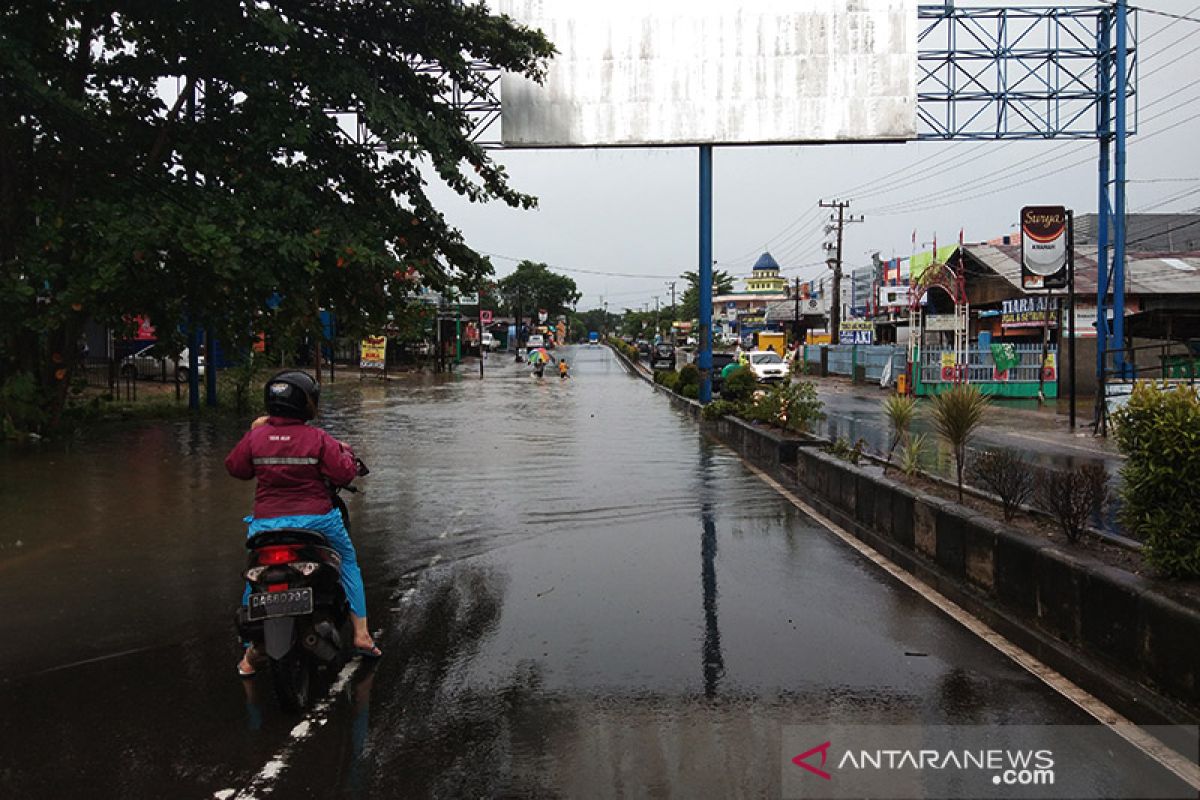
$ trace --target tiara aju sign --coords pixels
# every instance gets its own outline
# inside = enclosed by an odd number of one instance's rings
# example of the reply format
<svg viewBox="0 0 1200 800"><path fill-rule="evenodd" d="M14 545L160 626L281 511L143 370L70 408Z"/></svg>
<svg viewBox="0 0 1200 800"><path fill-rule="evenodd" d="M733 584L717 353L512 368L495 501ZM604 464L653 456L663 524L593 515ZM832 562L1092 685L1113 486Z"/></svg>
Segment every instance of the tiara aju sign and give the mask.
<svg viewBox="0 0 1200 800"><path fill-rule="evenodd" d="M1063 288L1067 283L1067 212L1063 206L1032 206L1023 208L1021 212L1022 258L1022 286L1025 290Z"/></svg>

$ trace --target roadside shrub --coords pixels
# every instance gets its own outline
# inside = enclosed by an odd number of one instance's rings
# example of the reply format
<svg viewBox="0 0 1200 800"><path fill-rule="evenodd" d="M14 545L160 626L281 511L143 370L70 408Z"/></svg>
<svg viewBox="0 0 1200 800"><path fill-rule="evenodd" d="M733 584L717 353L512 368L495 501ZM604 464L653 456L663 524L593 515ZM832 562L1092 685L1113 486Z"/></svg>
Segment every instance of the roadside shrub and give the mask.
<svg viewBox="0 0 1200 800"><path fill-rule="evenodd" d="M1090 518L1101 511L1108 499L1108 472L1102 464L1087 464L1073 470L1061 470L1045 468L1038 471L1035 499L1038 506L1052 515L1070 542L1078 541Z"/></svg>
<svg viewBox="0 0 1200 800"><path fill-rule="evenodd" d="M684 386L694 386L698 387L700 383L700 373L699 368L694 364L690 363L684 365L678 372L679 377L678 380L679 390L682 395Z"/></svg>
<svg viewBox="0 0 1200 800"><path fill-rule="evenodd" d="M740 411L740 407L738 403L725 399L720 399L711 402L702 409L702 418L710 420L719 419L725 416L734 415L739 415Z"/></svg>
<svg viewBox="0 0 1200 800"><path fill-rule="evenodd" d="M750 400L758 386L756 379L748 367L742 366L734 370L724 381L720 392L722 399L738 402L744 402Z"/></svg>
<svg viewBox="0 0 1200 800"><path fill-rule="evenodd" d="M985 451L972 462L970 472L973 481L990 492L1000 497L1005 521L1011 521L1019 507L1032 497L1034 490L1034 474L1026 460L1014 451L1003 449Z"/></svg>
<svg viewBox="0 0 1200 800"><path fill-rule="evenodd" d="M927 434L920 433L911 436L901 449L899 459L899 466L902 472L911 477L921 472L921 465L928 442Z"/></svg>
<svg viewBox="0 0 1200 800"><path fill-rule="evenodd" d="M948 391L933 397L930 414L936 432L954 451L959 503L963 502L963 477L967 444L981 424L989 402L988 398L982 394L977 386L970 384L957 384Z"/></svg>
<svg viewBox="0 0 1200 800"><path fill-rule="evenodd" d="M911 424L916 417L917 403L916 398L898 394L892 394L882 404L882 409L892 431L893 436L887 457L889 464L897 446L908 441Z"/></svg>
<svg viewBox="0 0 1200 800"><path fill-rule="evenodd" d="M678 391L680 379L680 374L674 371L666 370L664 371L655 371L654 376L655 382L672 391Z"/></svg>
<svg viewBox="0 0 1200 800"><path fill-rule="evenodd" d="M40 433L42 428L49 421L48 410L50 403L33 375L24 371L9 376L0 387L0 420L2 420L4 438L17 439L32 433Z"/></svg>
<svg viewBox="0 0 1200 800"><path fill-rule="evenodd" d="M1139 384L1135 388L1127 405L1114 414L1117 444L1127 460L1121 470L1121 522L1129 533L1143 542L1143 555L1152 567L1171 577L1200 576L1200 398L1190 386L1169 389L1151 384Z"/></svg>
<svg viewBox="0 0 1200 800"><path fill-rule="evenodd" d="M688 383L684 384L681 380L678 392L680 395L688 399L697 400L699 396L699 386L696 384Z"/></svg>
<svg viewBox="0 0 1200 800"><path fill-rule="evenodd" d="M807 433L823 415L822 411L823 403L818 399L815 385L810 382L800 382L795 384L787 383L779 384L769 390L755 396L752 402L745 406L743 416L748 420L760 422L787 430Z"/></svg>
<svg viewBox="0 0 1200 800"><path fill-rule="evenodd" d="M849 462L854 465L859 465L866 443L864 439L860 438L851 446L848 439L838 437L825 447L825 450L836 457Z"/></svg>

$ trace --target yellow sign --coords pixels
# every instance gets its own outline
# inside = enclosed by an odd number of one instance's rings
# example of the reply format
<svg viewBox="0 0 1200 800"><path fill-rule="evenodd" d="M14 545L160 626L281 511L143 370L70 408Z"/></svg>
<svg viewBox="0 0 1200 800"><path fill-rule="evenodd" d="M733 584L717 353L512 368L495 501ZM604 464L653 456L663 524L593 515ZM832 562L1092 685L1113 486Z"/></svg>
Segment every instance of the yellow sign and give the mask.
<svg viewBox="0 0 1200 800"><path fill-rule="evenodd" d="M386 370L386 351L387 339L383 336L373 336L362 339L360 350L360 370Z"/></svg>
<svg viewBox="0 0 1200 800"><path fill-rule="evenodd" d="M943 351L940 356L941 360L941 367L952 367L956 366L956 354L953 352L949 352Z"/></svg>

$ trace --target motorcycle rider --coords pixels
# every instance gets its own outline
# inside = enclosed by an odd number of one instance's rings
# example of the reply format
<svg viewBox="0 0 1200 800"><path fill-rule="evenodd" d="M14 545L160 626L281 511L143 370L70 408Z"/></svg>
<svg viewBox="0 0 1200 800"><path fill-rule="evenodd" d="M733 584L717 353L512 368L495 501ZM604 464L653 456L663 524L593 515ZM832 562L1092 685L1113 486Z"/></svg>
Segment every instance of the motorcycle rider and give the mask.
<svg viewBox="0 0 1200 800"><path fill-rule="evenodd" d="M341 557L341 582L350 606L356 653L367 658L379 658L382 654L369 633L363 583L354 548L340 511L334 506L326 480L335 485L347 485L357 474L356 458L350 448L321 429L308 424L317 414L320 386L313 377L300 370L284 370L267 381L263 392L268 415L257 418L249 430L224 460L229 475L242 480L257 479L253 514L244 519L249 525L247 536L277 528L302 528L321 532ZM262 657L251 644L237 667L243 678L252 676ZM242 601L245 606L251 588L247 585Z"/></svg>

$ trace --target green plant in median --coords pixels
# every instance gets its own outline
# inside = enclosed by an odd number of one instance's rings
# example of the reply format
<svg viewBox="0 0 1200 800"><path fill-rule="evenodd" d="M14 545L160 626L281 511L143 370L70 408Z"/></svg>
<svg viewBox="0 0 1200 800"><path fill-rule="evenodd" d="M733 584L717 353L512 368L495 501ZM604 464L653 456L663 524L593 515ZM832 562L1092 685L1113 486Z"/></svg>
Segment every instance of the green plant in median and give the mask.
<svg viewBox="0 0 1200 800"><path fill-rule="evenodd" d="M1120 518L1127 531L1144 543L1143 554L1149 564L1166 575L1174 577L1200 576L1200 400L1195 389L1181 386L1173 389L1140 383L1134 390L1127 405L1114 414L1117 444L1127 460L1121 470L1122 481Z"/></svg>
<svg viewBox="0 0 1200 800"><path fill-rule="evenodd" d="M801 382L793 384L785 382L777 385L771 389L760 394L751 402L744 406L743 415L748 420L760 422L787 430L807 433L823 415L822 411L823 403L818 397L815 385L810 382Z"/></svg>
<svg viewBox="0 0 1200 800"><path fill-rule="evenodd" d="M726 399L720 399L711 402L702 409L702 417L709 420L718 419L730 415L739 415L741 410L739 404Z"/></svg>
<svg viewBox="0 0 1200 800"><path fill-rule="evenodd" d="M928 438L926 434L919 433L910 437L901 449L899 459L899 466L902 472L911 478L920 472L925 451L927 446Z"/></svg>
<svg viewBox="0 0 1200 800"><path fill-rule="evenodd" d="M720 392L722 398L736 402L742 402L749 401L758 387L758 383L750 369L744 365L733 370L723 381Z"/></svg>
<svg viewBox="0 0 1200 800"><path fill-rule="evenodd" d="M930 416L937 434L953 449L955 459L959 503L963 501L963 477L967 444L982 422L990 400L973 384L957 384L948 391L934 397L931 404Z"/></svg>
<svg viewBox="0 0 1200 800"><path fill-rule="evenodd" d="M697 392L700 382L700 370L695 364L687 363L678 371L678 390L682 395L684 387L691 386L697 387Z"/></svg>
<svg viewBox="0 0 1200 800"><path fill-rule="evenodd" d="M1108 474L1103 465L1092 463L1070 470L1042 469L1037 472L1037 487L1035 497L1038 506L1052 515L1058 523L1060 528L1071 542L1078 541L1090 518L1101 511L1108 499Z"/></svg>
<svg viewBox="0 0 1200 800"><path fill-rule="evenodd" d="M882 408L893 434L893 438L888 453L887 460L890 464L894 452L897 446L902 443L907 443L912 421L916 418L917 406L916 398L898 394L891 394L882 404Z"/></svg>

